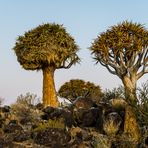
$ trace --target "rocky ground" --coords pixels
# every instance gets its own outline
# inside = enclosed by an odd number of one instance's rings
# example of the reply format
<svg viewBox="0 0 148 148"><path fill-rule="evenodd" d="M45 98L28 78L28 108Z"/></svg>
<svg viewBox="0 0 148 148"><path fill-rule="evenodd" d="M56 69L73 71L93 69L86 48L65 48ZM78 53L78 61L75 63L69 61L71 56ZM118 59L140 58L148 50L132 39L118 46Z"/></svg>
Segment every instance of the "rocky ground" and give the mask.
<svg viewBox="0 0 148 148"><path fill-rule="evenodd" d="M148 130L146 126L138 130L133 128L133 124L136 124L136 120L132 113L131 107L127 105L125 101L121 99L112 100L108 103L101 102L97 104L83 98L81 98L76 101L72 105L58 108L49 107L43 108L41 103L35 106L31 106L27 109L22 107L18 113L12 108L8 106L4 106L0 108L0 148L139 148L148 148ZM141 136L138 135L139 131Z"/></svg>

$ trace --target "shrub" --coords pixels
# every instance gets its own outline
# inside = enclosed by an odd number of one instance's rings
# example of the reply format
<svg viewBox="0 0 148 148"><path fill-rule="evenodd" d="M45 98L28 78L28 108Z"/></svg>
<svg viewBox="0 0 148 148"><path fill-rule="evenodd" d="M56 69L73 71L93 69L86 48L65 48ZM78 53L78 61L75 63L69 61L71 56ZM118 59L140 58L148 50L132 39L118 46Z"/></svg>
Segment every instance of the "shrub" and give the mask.
<svg viewBox="0 0 148 148"><path fill-rule="evenodd" d="M120 85L119 87L116 87L111 90L107 89L103 92L103 101L107 102L112 99L118 98L122 98L125 99L125 96L124 87Z"/></svg>
<svg viewBox="0 0 148 148"><path fill-rule="evenodd" d="M37 95L29 93L27 93L24 95L20 94L22 95L18 96L16 103L15 103L11 105L13 113L17 116L19 121L23 124L25 124L29 122L32 122L38 120L39 116L40 115L38 110L35 110L34 106L36 102L37 103L39 99L38 100Z"/></svg>
<svg viewBox="0 0 148 148"><path fill-rule="evenodd" d="M141 88L138 88L138 98L139 102L136 109L138 119L141 126L146 125L148 125L148 81L146 81L146 82L142 84Z"/></svg>
<svg viewBox="0 0 148 148"><path fill-rule="evenodd" d="M119 131L119 128L121 124L122 120L120 116L119 117L118 113L114 112L110 113L109 113L105 119L103 125L103 129L107 135L111 136L115 136L118 131Z"/></svg>
<svg viewBox="0 0 148 148"><path fill-rule="evenodd" d="M58 118L60 119L52 119L54 120L50 119L46 122L41 123L40 122L34 130L34 132L37 131L43 130L47 128L55 128L64 129L65 127L64 119L62 118Z"/></svg>

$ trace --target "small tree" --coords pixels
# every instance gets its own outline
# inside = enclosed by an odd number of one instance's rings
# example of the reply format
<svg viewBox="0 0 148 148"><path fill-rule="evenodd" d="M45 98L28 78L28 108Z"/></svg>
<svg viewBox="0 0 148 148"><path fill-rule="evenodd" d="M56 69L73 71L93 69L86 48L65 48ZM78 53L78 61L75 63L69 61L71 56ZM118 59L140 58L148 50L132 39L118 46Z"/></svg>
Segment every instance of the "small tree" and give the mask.
<svg viewBox="0 0 148 148"><path fill-rule="evenodd" d="M56 93L54 81L54 73L56 69L65 68L65 69L69 68L74 64L76 64L79 60L79 56L75 53L78 51L78 47L75 43L74 39L67 33L65 29L62 25L54 24L43 24L27 32L22 36L19 36L16 43L15 47L13 48L16 54L18 61L22 66L24 69L29 70L42 70L43 72L43 102L44 106L48 106L49 105L55 107L57 107L59 104Z"/></svg>
<svg viewBox="0 0 148 148"><path fill-rule="evenodd" d="M64 83L60 88L58 92L59 96L63 97L73 102L74 101L79 97L82 96L80 97L85 97L85 95L89 93L89 95L93 98L91 99L96 99L93 101L100 101L100 99L102 96L102 92L100 86L98 86L90 82L86 82L83 80L77 79L73 79L68 82Z"/></svg>
<svg viewBox="0 0 148 148"><path fill-rule="evenodd" d="M148 31L140 24L124 21L124 22L115 26L113 26L105 32L101 33L94 41L90 49L97 63L100 62L100 64L107 68L109 72L118 76L122 81L124 85L126 98L130 103L134 103L137 102L136 89L136 84L137 80L141 78L144 74L148 73Z"/></svg>

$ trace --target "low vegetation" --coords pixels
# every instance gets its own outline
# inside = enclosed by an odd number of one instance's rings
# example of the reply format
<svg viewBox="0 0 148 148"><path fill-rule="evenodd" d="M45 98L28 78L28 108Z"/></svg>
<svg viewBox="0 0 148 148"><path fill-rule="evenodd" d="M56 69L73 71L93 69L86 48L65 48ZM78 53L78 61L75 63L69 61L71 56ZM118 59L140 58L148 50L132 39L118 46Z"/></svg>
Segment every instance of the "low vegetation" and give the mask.
<svg viewBox="0 0 148 148"><path fill-rule="evenodd" d="M40 99L36 97L38 96L37 95L29 93L27 93L24 95L21 94L20 97L19 95L16 101L16 103L12 104L11 107L13 113L18 119L22 124L26 124L30 122L35 122L35 121L40 119L38 119L40 115L39 111L38 113L38 110L35 109L35 105L39 103Z"/></svg>
<svg viewBox="0 0 148 148"><path fill-rule="evenodd" d="M35 126L38 126L33 130L35 131L46 130L44 129L50 128L54 128L58 129L56 128L63 129L65 128L65 124L63 118L58 118L60 119L49 119L47 122L39 123Z"/></svg>

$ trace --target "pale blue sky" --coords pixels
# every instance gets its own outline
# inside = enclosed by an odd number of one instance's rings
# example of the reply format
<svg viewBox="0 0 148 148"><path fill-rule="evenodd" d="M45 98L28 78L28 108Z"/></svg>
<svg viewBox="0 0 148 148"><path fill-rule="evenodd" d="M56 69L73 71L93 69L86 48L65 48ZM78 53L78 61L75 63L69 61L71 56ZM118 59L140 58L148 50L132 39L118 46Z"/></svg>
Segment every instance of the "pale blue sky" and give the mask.
<svg viewBox="0 0 148 148"><path fill-rule="evenodd" d="M55 74L55 82L57 90L62 84L71 79L77 78L82 79L93 82L96 84L101 86L104 91L106 88L110 89L117 86L121 83L120 79L116 76L111 75L105 68L100 65L95 65L88 50L88 48L93 40L100 32L105 31L108 27L116 24L125 20L127 20L144 24L147 29L148 27L148 0L0 0L0 58L0 97L5 98L5 103L10 103L14 102L18 95L23 94L27 92L31 92L36 94L41 97L42 95L42 73L34 71L27 71L21 68L12 49L15 44L16 38L20 35L24 34L24 32L29 30L41 24L49 22L53 22L63 24L67 30L75 39L77 43L81 49L79 53L82 60L80 65L77 65L68 70L57 70ZM143 78L138 81L138 85L147 80L147 74Z"/></svg>

